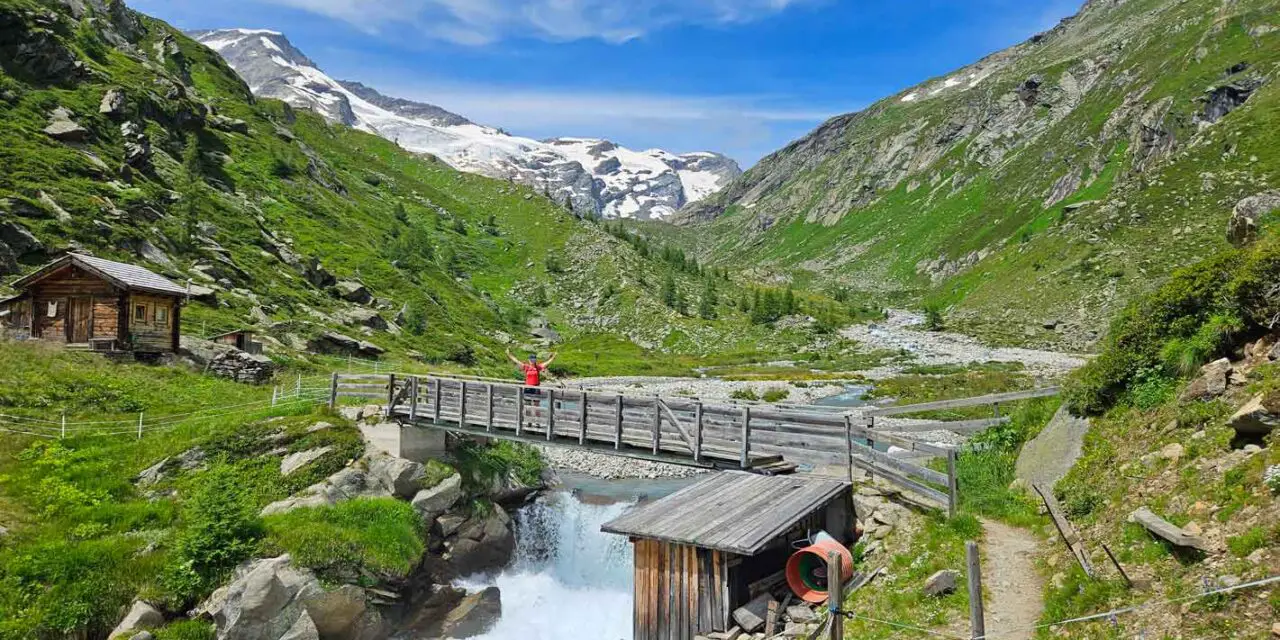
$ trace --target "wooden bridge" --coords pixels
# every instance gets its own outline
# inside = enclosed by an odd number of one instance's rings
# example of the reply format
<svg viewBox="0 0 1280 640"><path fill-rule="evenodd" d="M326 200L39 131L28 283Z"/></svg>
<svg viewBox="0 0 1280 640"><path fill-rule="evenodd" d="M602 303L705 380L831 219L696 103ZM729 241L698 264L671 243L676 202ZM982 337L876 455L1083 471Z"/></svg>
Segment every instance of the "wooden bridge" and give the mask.
<svg viewBox="0 0 1280 640"><path fill-rule="evenodd" d="M576 448L613 455L696 467L745 470L766 474L789 473L799 464L836 465L860 469L933 500L954 514L957 498L956 449L922 442L896 432L949 429L969 433L1003 422L997 411L999 403L1058 394L1052 388L915 405L858 411L823 410L819 407L723 401L707 402L692 398L632 395L553 386L534 387L463 376L334 373L329 398L331 407L347 397L378 399L386 404L386 415L405 424L481 437ZM981 405L997 406L992 419L892 427L894 434L877 428L875 417ZM945 458L946 473L922 465L920 458ZM905 459L879 449L893 445L912 454Z"/></svg>

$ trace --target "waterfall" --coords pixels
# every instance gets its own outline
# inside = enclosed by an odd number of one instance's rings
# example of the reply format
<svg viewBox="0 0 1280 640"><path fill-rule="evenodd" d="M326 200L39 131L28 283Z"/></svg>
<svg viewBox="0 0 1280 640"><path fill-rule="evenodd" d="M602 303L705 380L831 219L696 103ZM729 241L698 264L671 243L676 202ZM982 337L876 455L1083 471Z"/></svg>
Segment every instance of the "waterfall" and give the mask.
<svg viewBox="0 0 1280 640"><path fill-rule="evenodd" d="M463 585L470 589L496 585L501 591L503 614L501 619L481 640L629 640L632 636L632 551L626 537L606 534L599 530L602 524L621 515L634 504L635 500L597 504L584 501L570 491L555 491L516 512L517 550L512 566L495 578L484 581L471 581Z"/></svg>

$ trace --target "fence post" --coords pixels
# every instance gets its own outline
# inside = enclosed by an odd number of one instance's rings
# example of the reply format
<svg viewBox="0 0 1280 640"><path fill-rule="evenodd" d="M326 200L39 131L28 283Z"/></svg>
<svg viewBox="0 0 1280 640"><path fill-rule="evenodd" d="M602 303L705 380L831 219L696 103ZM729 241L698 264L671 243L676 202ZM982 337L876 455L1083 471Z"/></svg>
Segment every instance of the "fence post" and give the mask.
<svg viewBox="0 0 1280 640"><path fill-rule="evenodd" d="M966 545L968 589L970 602L970 614L972 631L971 638L978 639L985 637L985 625L982 596L982 583L980 569L980 561L978 547L976 541L968 541Z"/></svg>
<svg viewBox="0 0 1280 640"><path fill-rule="evenodd" d="M553 440L554 436L555 414L555 390L552 388L548 388L548 415L546 435L546 440L549 441Z"/></svg>
<svg viewBox="0 0 1280 640"><path fill-rule="evenodd" d="M271 400L271 407L275 407L279 396L279 385L273 385L273 392Z"/></svg>
<svg viewBox="0 0 1280 640"><path fill-rule="evenodd" d="M338 390L338 377L339 375L336 371L331 374L331 381L328 405L330 409L334 409L336 407Z"/></svg>
<svg viewBox="0 0 1280 640"><path fill-rule="evenodd" d="M695 402L694 415L695 424L694 447L693 455L695 463L700 463L702 456L704 419L703 421L703 406L701 401Z"/></svg>
<svg viewBox="0 0 1280 640"><path fill-rule="evenodd" d="M138 427L137 436L140 440L143 436L143 412L139 412Z"/></svg>
<svg viewBox="0 0 1280 640"><path fill-rule="evenodd" d="M999 402L994 402L993 404L994 418L999 419L1001 416L1000 411L1000 407Z"/></svg>
<svg viewBox="0 0 1280 640"><path fill-rule="evenodd" d="M302 378L301 374L298 374L296 379L295 388L295 397L301 397L302 393Z"/></svg>
<svg viewBox="0 0 1280 640"><path fill-rule="evenodd" d="M419 393L420 385L420 378L416 376L410 378L409 382L410 386L410 396L411 394L409 414L411 422L417 421L418 415Z"/></svg>
<svg viewBox="0 0 1280 640"><path fill-rule="evenodd" d="M845 419L846 461L849 481L852 487L854 480L854 459L853 454L854 448L852 440L853 436L852 416L846 412Z"/></svg>
<svg viewBox="0 0 1280 640"><path fill-rule="evenodd" d="M615 450L620 450L623 442L624 405L624 398L622 394L617 394L616 399L616 409L615 440L614 444Z"/></svg>
<svg viewBox="0 0 1280 640"><path fill-rule="evenodd" d="M871 416L867 418L867 447L873 451L875 450L875 439L874 441L873 436L875 425L875 416ZM866 469L868 480L874 479L874 474L870 471L875 465L868 465Z"/></svg>
<svg viewBox="0 0 1280 640"><path fill-rule="evenodd" d="M66 418L65 409L63 409L61 415L61 422L60 439L65 439L66 433Z"/></svg>
<svg viewBox="0 0 1280 640"><path fill-rule="evenodd" d="M956 450L952 449L948 451L947 460L948 490L948 517L953 518L957 515L958 507L958 488L957 465L957 454Z"/></svg>
<svg viewBox="0 0 1280 640"><path fill-rule="evenodd" d="M828 608L830 616L828 640L843 640L843 616L841 612L843 588L843 581L841 555L833 551L828 554L827 565L828 582L827 586L828 596Z"/></svg>
<svg viewBox="0 0 1280 640"><path fill-rule="evenodd" d="M585 445L587 437L588 427L588 393L583 389L580 393L580 420L579 445Z"/></svg>
<svg viewBox="0 0 1280 640"><path fill-rule="evenodd" d="M749 443L750 437L750 407L745 405L742 409L741 447L740 456L740 467L744 469L748 468L749 464L749 455L750 447Z"/></svg>
<svg viewBox="0 0 1280 640"><path fill-rule="evenodd" d="M660 451L661 438L660 434L661 420L661 399L655 395L653 403L653 410L654 408L652 427L652 453L657 456Z"/></svg>
<svg viewBox="0 0 1280 640"><path fill-rule="evenodd" d="M442 378L435 378L434 381L433 406L433 421L439 424L441 413L442 389ZM431 379L428 377L428 384L431 385Z"/></svg>
<svg viewBox="0 0 1280 640"><path fill-rule="evenodd" d="M388 388L387 405L383 415L389 419L393 414L395 399L396 377L394 373L388 375Z"/></svg>

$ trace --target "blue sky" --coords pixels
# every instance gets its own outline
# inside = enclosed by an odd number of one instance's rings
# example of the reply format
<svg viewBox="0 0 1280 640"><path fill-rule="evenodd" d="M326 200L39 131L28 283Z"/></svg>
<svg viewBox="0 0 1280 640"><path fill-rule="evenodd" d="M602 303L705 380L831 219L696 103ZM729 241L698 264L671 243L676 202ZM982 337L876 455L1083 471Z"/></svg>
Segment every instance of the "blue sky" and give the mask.
<svg viewBox="0 0 1280 640"><path fill-rule="evenodd" d="M677 152L715 149L747 166L809 131L830 116L854 111L924 80L944 74L1046 29L1077 10L1080 0L370 0L133 0L129 5L185 29L235 27L281 30L332 77L363 81L387 94L435 103L476 121L535 138L562 136L605 137L634 148L660 147Z"/></svg>

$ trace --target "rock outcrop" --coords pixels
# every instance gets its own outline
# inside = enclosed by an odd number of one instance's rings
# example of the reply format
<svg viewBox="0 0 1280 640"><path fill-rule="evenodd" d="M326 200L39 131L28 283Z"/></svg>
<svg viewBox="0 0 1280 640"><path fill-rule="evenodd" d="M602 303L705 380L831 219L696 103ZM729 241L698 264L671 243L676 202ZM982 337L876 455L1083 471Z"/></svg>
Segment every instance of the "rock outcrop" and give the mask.
<svg viewBox="0 0 1280 640"><path fill-rule="evenodd" d="M270 380L277 368L274 362L265 355L248 353L232 346L183 335L180 340L179 354L214 375L249 384L263 384Z"/></svg>
<svg viewBox="0 0 1280 640"><path fill-rule="evenodd" d="M132 637L136 633L148 628L158 627L164 624L165 620L164 616L157 608L142 600L138 600L133 603L123 619L111 632L108 637L113 640Z"/></svg>

